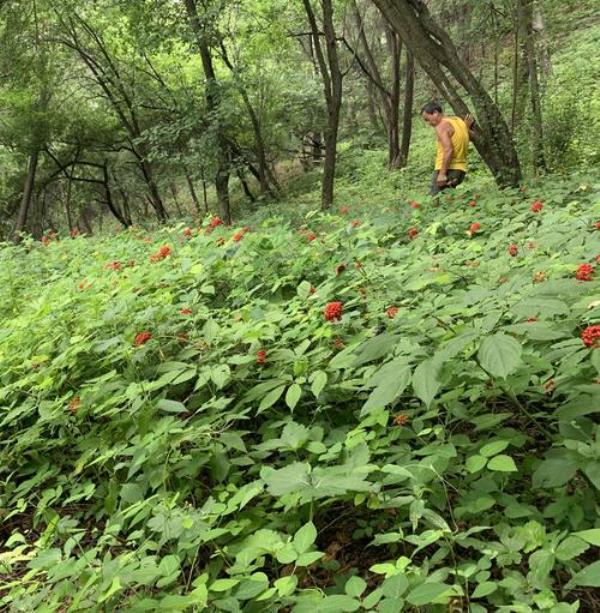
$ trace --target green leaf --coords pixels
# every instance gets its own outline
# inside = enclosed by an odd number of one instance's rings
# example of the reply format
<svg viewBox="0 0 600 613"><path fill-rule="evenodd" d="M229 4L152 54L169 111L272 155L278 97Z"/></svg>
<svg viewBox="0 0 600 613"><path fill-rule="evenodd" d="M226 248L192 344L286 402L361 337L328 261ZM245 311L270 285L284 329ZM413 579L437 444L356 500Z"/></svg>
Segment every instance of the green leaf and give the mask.
<svg viewBox="0 0 600 613"><path fill-rule="evenodd" d="M412 380L413 389L416 395L425 405L429 406L439 389L440 385L438 378L440 367L438 362L432 359L428 359L419 364L413 373Z"/></svg>
<svg viewBox="0 0 600 613"><path fill-rule="evenodd" d="M222 579L218 579L211 584L209 590L217 592L221 592L226 591L236 586L240 581L240 579L228 578L224 578Z"/></svg>
<svg viewBox="0 0 600 613"><path fill-rule="evenodd" d="M494 582L490 581L486 581L479 584L476 588L470 598L482 598L491 594L495 592L498 588L498 584Z"/></svg>
<svg viewBox="0 0 600 613"><path fill-rule="evenodd" d="M296 566L309 566L313 564L318 560L323 557L324 553L319 551L312 551L310 552L306 552L299 555L295 563Z"/></svg>
<svg viewBox="0 0 600 613"><path fill-rule="evenodd" d="M183 403L177 401L165 399L162 399L157 402L157 408L161 410L166 412L177 413L182 413L188 411Z"/></svg>
<svg viewBox="0 0 600 613"><path fill-rule="evenodd" d="M570 585L575 585L587 587L600 587L600 561L597 561L587 566L581 571L574 576L566 587Z"/></svg>
<svg viewBox="0 0 600 613"><path fill-rule="evenodd" d="M407 601L415 606L422 606L433 603L444 603L454 594L452 587L440 583L432 582L430 583L424 583L418 586L409 593L406 599Z"/></svg>
<svg viewBox="0 0 600 613"><path fill-rule="evenodd" d="M522 348L520 343L512 337L500 332L488 337L484 339L479 348L478 357L481 364L492 376L504 378L516 370L521 363L521 358Z"/></svg>
<svg viewBox="0 0 600 613"><path fill-rule="evenodd" d="M312 521L311 521L300 528L294 535L293 542L295 549L300 553L306 552L312 546L316 539L317 535L317 531Z"/></svg>
<svg viewBox="0 0 600 613"><path fill-rule="evenodd" d="M285 597L291 595L294 591L297 585L298 581L298 577L295 575L287 575L289 576L282 577L276 580L273 585L277 590L279 597Z"/></svg>
<svg viewBox="0 0 600 613"><path fill-rule="evenodd" d="M581 531L576 532L571 535L581 539L593 545L600 547L600 528L595 528L597 529L592 529Z"/></svg>
<svg viewBox="0 0 600 613"><path fill-rule="evenodd" d="M411 372L410 367L406 362L406 358L399 358L383 366L372 378L380 382L371 393L361 410L360 416L362 417L376 410L384 408L398 397L406 388L410 382Z"/></svg>
<svg viewBox="0 0 600 613"><path fill-rule="evenodd" d="M296 450L302 447L309 439L309 430L304 426L295 422L288 422L284 428L281 436L281 440L292 449Z"/></svg>
<svg viewBox="0 0 600 613"><path fill-rule="evenodd" d="M559 487L570 481L578 470L578 466L576 462L565 457L553 457L542 461L532 476L532 485L536 488L548 488Z"/></svg>
<svg viewBox="0 0 600 613"><path fill-rule="evenodd" d="M487 467L488 469L493 471L508 472L519 472L512 457L505 455L498 455L489 460Z"/></svg>
<svg viewBox="0 0 600 613"><path fill-rule="evenodd" d="M366 581L360 577L356 576L352 576L346 583L344 588L347 595L356 598L360 597L367 587Z"/></svg>
<svg viewBox="0 0 600 613"><path fill-rule="evenodd" d="M304 488L310 485L309 478L310 464L296 462L288 465L280 469L274 469L270 467L263 467L260 472L260 475L267 485L268 491L274 496L278 496Z"/></svg>
<svg viewBox="0 0 600 613"><path fill-rule="evenodd" d="M477 472L483 468L487 464L487 459L479 455L471 456L466 460L465 466L469 473L473 473Z"/></svg>
<svg viewBox="0 0 600 613"><path fill-rule="evenodd" d="M394 334L383 333L367 340L358 348L359 352L354 362L354 366L358 366L380 358L390 353L398 341L400 337Z"/></svg>
<svg viewBox="0 0 600 613"><path fill-rule="evenodd" d="M326 384L328 379L327 374L323 371L319 370L314 373L312 380L311 390L314 396L317 398L324 388Z"/></svg>
<svg viewBox="0 0 600 613"><path fill-rule="evenodd" d="M316 613L348 613L356 611L360 608L360 602L346 595L331 595L326 597L318 603L314 603L317 605L312 610Z"/></svg>
<svg viewBox="0 0 600 613"><path fill-rule="evenodd" d="M487 444L482 447L479 451L480 455L488 458L495 455L499 453L508 447L509 442L505 440L499 440Z"/></svg>
<svg viewBox="0 0 600 613"><path fill-rule="evenodd" d="M589 544L580 538L573 536L569 536L560 543L556 549L556 556L559 561L567 561L579 556L589 548Z"/></svg>
<svg viewBox="0 0 600 613"><path fill-rule="evenodd" d="M292 410L294 409L298 402L302 393L301 386L295 383L288 388L286 393L285 400L288 407Z"/></svg>
<svg viewBox="0 0 600 613"><path fill-rule="evenodd" d="M585 466L583 471L588 478L595 487L600 491L600 462L596 461L591 461Z"/></svg>
<svg viewBox="0 0 600 613"><path fill-rule="evenodd" d="M264 396L258 408L257 415L263 412L277 402L283 393L285 389L286 385L282 385L272 390Z"/></svg>
<svg viewBox="0 0 600 613"><path fill-rule="evenodd" d="M405 593L408 588L409 584L407 577L403 574L399 574L386 578L381 587L385 597L397 600Z"/></svg>
<svg viewBox="0 0 600 613"><path fill-rule="evenodd" d="M276 555L276 560L282 564L289 564L296 560L298 556L298 553L291 543L287 543L285 546L277 550Z"/></svg>

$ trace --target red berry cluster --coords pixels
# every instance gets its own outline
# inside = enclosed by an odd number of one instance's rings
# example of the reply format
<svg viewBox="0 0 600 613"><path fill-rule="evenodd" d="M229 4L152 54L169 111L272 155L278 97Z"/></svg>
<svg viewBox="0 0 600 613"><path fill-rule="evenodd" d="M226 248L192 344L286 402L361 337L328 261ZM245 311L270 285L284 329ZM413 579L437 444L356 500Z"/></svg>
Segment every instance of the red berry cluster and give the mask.
<svg viewBox="0 0 600 613"><path fill-rule="evenodd" d="M168 257L172 253L171 247L167 245L162 245L156 253L150 256L150 262L156 262L162 260Z"/></svg>
<svg viewBox="0 0 600 613"><path fill-rule="evenodd" d="M543 205L541 201L537 200L532 203L532 204L530 208L531 211L535 213L541 212L542 208L543 210Z"/></svg>
<svg viewBox="0 0 600 613"><path fill-rule="evenodd" d="M324 311L324 316L327 321L340 320L342 316L343 307L342 302L337 301L335 302L331 302L326 305Z"/></svg>
<svg viewBox="0 0 600 613"><path fill-rule="evenodd" d="M147 331L144 331L137 334L134 340L134 346L138 347L143 345L149 340L153 337L151 333Z"/></svg>
<svg viewBox="0 0 600 613"><path fill-rule="evenodd" d="M581 338L584 343L587 347L596 347L600 346L600 325L593 325L587 327L581 334Z"/></svg>
<svg viewBox="0 0 600 613"><path fill-rule="evenodd" d="M576 271L575 275L577 280L584 281L592 281L594 273L594 267L590 264L581 264Z"/></svg>
<svg viewBox="0 0 600 613"><path fill-rule="evenodd" d="M388 318L393 319L394 319L397 314L399 310L399 308L395 306L390 306L386 311Z"/></svg>

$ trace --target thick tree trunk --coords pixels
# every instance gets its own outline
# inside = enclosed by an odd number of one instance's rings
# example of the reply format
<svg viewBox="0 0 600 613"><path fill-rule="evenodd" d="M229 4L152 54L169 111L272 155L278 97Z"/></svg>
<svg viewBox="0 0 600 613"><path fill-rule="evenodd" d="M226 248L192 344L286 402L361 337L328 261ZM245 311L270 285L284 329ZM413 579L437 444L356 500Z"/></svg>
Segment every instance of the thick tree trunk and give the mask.
<svg viewBox="0 0 600 613"><path fill-rule="evenodd" d="M21 200L16 223L13 234L13 242L20 242L21 238L21 234L25 229L30 208L39 156L39 153L36 149L30 156L28 162L28 168Z"/></svg>
<svg viewBox="0 0 600 613"><path fill-rule="evenodd" d="M207 40L207 34L198 14L195 0L184 0L191 28L195 35L201 58L204 73L206 81L205 86L205 96L208 113L213 117L213 125L216 135L216 146L217 168L215 179L215 184L220 215L226 223L231 224L231 216L229 196L230 163L229 154L225 137L219 116L220 92L213 65L212 57Z"/></svg>
<svg viewBox="0 0 600 613"><path fill-rule="evenodd" d="M403 116L402 139L400 150L399 163L398 167L402 168L407 165L409 152L412 129L412 122L414 91L414 57L411 51L407 48L404 103L403 110Z"/></svg>
<svg viewBox="0 0 600 613"><path fill-rule="evenodd" d="M466 90L473 104L478 123L474 128L474 144L491 171L499 187L517 186L522 175L515 147L507 126L499 110L487 92L459 57L455 47L447 33L434 22L427 7L422 0L373 0L403 41L412 51L416 59L435 84L458 116L464 116L469 110L465 101L447 75L446 71Z"/></svg>

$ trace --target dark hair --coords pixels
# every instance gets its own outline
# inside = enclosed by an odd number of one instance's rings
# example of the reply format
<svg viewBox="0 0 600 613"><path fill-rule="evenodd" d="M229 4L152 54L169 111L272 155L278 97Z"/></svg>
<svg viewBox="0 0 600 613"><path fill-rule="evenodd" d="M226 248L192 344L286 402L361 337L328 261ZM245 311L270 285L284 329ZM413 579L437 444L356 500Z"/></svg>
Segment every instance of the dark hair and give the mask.
<svg viewBox="0 0 600 613"><path fill-rule="evenodd" d="M430 101L423 106L421 110L421 113L425 113L429 114L437 112L442 113L443 111L442 107L438 102L434 101Z"/></svg>

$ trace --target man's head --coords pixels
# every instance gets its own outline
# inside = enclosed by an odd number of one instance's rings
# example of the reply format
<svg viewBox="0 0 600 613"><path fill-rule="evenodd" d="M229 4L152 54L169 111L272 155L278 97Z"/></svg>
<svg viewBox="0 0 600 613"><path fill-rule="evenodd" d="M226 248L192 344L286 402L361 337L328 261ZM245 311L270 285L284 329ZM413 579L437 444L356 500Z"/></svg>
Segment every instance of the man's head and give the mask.
<svg viewBox="0 0 600 613"><path fill-rule="evenodd" d="M442 121L443 117L443 110L441 106L438 102L432 101L424 105L421 110L421 115L425 122L430 126L435 127Z"/></svg>

